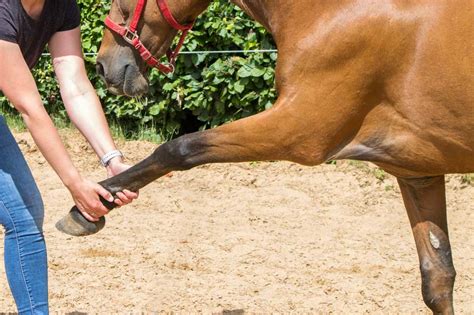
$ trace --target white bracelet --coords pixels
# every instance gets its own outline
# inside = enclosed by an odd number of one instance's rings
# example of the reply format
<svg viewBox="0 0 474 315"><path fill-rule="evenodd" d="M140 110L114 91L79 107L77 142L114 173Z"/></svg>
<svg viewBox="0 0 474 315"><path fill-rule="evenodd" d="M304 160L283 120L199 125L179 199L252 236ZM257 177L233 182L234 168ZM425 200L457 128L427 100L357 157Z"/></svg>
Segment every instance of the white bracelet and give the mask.
<svg viewBox="0 0 474 315"><path fill-rule="evenodd" d="M118 150L114 150L107 153L100 159L100 164L101 162L102 166L107 167L112 159L116 157L123 157L123 154Z"/></svg>

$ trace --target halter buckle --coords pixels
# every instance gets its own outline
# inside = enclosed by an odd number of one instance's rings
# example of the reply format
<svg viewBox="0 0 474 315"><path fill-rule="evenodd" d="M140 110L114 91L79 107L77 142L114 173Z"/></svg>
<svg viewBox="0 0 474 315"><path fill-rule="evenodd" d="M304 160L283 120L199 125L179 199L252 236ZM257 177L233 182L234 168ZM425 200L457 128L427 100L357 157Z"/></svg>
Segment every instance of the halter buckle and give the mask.
<svg viewBox="0 0 474 315"><path fill-rule="evenodd" d="M125 34L122 36L125 41L133 46L133 44L134 46L136 41L139 37L136 31L134 32L130 31L127 27Z"/></svg>
<svg viewBox="0 0 474 315"><path fill-rule="evenodd" d="M168 73L173 74L174 74L175 70L176 70L175 67L174 63L169 63L166 65L170 68L170 72Z"/></svg>

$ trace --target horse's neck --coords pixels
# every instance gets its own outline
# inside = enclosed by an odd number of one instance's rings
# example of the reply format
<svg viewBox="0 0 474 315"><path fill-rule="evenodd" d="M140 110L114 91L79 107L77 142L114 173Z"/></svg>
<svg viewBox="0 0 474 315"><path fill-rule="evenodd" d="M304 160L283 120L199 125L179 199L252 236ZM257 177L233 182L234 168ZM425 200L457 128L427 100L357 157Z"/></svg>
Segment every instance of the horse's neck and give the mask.
<svg viewBox="0 0 474 315"><path fill-rule="evenodd" d="M299 38L303 38L307 36L309 26L317 23L322 18L335 14L348 4L356 2L355 0L335 0L331 1L313 0L231 0L231 2L238 6L250 16L261 24L272 34L274 39L278 46L282 45L284 41L288 40L293 43Z"/></svg>
<svg viewBox="0 0 474 315"><path fill-rule="evenodd" d="M273 33L271 22L271 10L270 6L267 1L263 0L232 0L232 2L238 6L250 16L264 26L269 32Z"/></svg>
<svg viewBox="0 0 474 315"><path fill-rule="evenodd" d="M295 36L295 32L301 35L299 31L305 32L299 29L301 26L301 22L304 21L313 23L328 10L333 10L335 7L352 0L322 1L308 0L295 0L291 1L285 0L231 0L231 2L238 6L254 19L264 26L273 36L277 43L282 39ZM290 32L291 36L284 36Z"/></svg>

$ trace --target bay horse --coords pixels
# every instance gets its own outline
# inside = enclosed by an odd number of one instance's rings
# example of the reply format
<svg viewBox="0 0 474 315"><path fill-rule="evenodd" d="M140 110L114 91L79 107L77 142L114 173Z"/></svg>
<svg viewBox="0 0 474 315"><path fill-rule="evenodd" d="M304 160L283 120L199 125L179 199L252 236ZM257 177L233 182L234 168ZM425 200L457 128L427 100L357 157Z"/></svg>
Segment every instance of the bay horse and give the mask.
<svg viewBox="0 0 474 315"><path fill-rule="evenodd" d="M122 174L100 183L112 193L125 189L136 190L171 171L184 170L207 163L239 162L269 160L287 160L306 165L317 165L329 160L352 159L372 162L387 172L397 177L414 236L419 258L424 302L436 314L453 314L453 287L456 273L453 265L446 217L445 174L474 172L474 1L468 0L231 0L238 6L267 29L273 36L279 52L275 80L279 96L272 109L210 130L185 135L160 146L146 159ZM169 64L160 64L158 58L166 53L178 31L183 31L179 47L193 22L210 4L210 0L156 0L116 0L112 5L96 66L112 92L133 96L145 93L148 85L145 76L147 64L166 72L172 71L178 48L167 56L173 61ZM75 235L93 234L103 227L104 220L92 224L73 211L57 224L60 230Z"/></svg>

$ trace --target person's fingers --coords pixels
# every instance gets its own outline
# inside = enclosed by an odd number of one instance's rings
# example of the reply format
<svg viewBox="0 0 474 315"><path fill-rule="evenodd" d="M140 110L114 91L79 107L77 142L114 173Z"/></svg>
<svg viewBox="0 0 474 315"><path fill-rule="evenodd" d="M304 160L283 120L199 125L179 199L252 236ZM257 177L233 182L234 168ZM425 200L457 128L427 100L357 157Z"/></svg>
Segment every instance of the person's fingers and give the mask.
<svg viewBox="0 0 474 315"><path fill-rule="evenodd" d="M109 211L99 200L96 202L90 207L88 212L93 216L96 215L94 216L100 217L106 215Z"/></svg>
<svg viewBox="0 0 474 315"><path fill-rule="evenodd" d="M122 192L118 192L116 195L121 201L125 203L128 203L132 200L128 200L130 199Z"/></svg>
<svg viewBox="0 0 474 315"><path fill-rule="evenodd" d="M123 189L123 193L130 199L137 199L139 195L139 194L138 190L137 192L133 192L125 189L124 191Z"/></svg>
<svg viewBox="0 0 474 315"><path fill-rule="evenodd" d="M98 216L87 213L88 217L92 219L90 220L94 222L99 221L99 217Z"/></svg>
<svg viewBox="0 0 474 315"><path fill-rule="evenodd" d="M99 199L97 195L94 196L94 192L103 198L112 202L115 200L110 193L105 189L101 186L97 184L93 184L91 194L85 199L84 210L94 217L94 216L98 218L107 214L109 211L102 203Z"/></svg>
<svg viewBox="0 0 474 315"><path fill-rule="evenodd" d="M85 218L89 221L95 222L99 220L97 217L93 216L87 212L83 210L82 210L78 207L79 210Z"/></svg>
<svg viewBox="0 0 474 315"><path fill-rule="evenodd" d="M96 184L94 188L95 192L99 194L101 197L110 202L113 202L114 200L114 198L111 193L104 188L100 185Z"/></svg>
<svg viewBox="0 0 474 315"><path fill-rule="evenodd" d="M132 199L128 198L128 196L127 196L122 192L118 192L116 195L122 202L124 205L128 204L132 202Z"/></svg>
<svg viewBox="0 0 474 315"><path fill-rule="evenodd" d="M106 215L109 211L98 199L94 204L91 204L89 208L99 217ZM97 184L94 187L94 191L100 195L101 197L110 202L114 202L114 198L111 193L101 186Z"/></svg>
<svg viewBox="0 0 474 315"><path fill-rule="evenodd" d="M124 205L124 204L121 199L116 198L114 201L117 206L120 207Z"/></svg>

